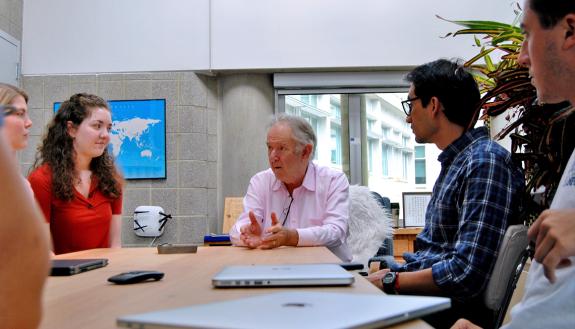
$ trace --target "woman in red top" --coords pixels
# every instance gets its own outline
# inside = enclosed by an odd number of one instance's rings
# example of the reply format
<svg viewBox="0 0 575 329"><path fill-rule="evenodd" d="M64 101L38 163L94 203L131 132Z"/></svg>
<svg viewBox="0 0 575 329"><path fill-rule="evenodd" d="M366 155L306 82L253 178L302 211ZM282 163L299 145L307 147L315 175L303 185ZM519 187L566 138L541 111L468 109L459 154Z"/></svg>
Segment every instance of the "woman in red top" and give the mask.
<svg viewBox="0 0 575 329"><path fill-rule="evenodd" d="M70 99L62 103L60 108L48 127L48 131L39 149L39 153L32 172L28 178L32 186L36 198L49 224L55 253L59 254L95 248L121 247L122 180L107 149L112 125L111 114L108 104L100 97L84 93L73 95Z"/></svg>

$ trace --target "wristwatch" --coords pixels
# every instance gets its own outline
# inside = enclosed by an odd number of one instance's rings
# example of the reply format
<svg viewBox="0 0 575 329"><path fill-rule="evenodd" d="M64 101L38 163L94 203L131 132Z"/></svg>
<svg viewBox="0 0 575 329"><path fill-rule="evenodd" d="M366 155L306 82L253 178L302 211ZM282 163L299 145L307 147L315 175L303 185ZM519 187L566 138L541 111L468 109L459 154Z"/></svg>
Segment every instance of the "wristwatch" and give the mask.
<svg viewBox="0 0 575 329"><path fill-rule="evenodd" d="M382 279L383 291L387 294L398 294L397 288L398 278L398 273L396 272L387 272Z"/></svg>

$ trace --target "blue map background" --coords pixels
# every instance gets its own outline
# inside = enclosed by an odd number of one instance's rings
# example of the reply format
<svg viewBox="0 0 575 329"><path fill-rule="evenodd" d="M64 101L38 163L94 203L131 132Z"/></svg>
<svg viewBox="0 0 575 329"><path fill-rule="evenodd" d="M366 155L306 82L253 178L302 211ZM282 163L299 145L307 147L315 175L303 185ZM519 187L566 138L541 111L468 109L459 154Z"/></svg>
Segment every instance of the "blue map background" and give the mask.
<svg viewBox="0 0 575 329"><path fill-rule="evenodd" d="M165 100L150 100L108 101L112 112L112 118L113 124L110 138L109 151L115 158L116 164L123 174L125 179L137 179L166 178L165 106ZM54 103L54 110L56 113L61 103Z"/></svg>

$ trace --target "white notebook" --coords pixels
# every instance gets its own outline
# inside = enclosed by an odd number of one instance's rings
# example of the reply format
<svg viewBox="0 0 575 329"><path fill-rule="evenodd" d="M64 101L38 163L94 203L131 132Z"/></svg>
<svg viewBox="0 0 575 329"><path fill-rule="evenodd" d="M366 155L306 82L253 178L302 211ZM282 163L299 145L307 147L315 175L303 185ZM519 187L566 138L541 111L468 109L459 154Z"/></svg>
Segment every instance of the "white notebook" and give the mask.
<svg viewBox="0 0 575 329"><path fill-rule="evenodd" d="M354 276L340 266L335 264L291 264L289 265L264 265L228 266L223 269L212 278L213 287L279 286L324 286L351 285L354 281Z"/></svg>
<svg viewBox="0 0 575 329"><path fill-rule="evenodd" d="M293 291L262 295L234 300L134 315L123 316L117 319L117 324L122 327L145 329L199 328L318 328L377 328L416 318L451 307L450 299L441 297L395 296L380 294L360 294Z"/></svg>

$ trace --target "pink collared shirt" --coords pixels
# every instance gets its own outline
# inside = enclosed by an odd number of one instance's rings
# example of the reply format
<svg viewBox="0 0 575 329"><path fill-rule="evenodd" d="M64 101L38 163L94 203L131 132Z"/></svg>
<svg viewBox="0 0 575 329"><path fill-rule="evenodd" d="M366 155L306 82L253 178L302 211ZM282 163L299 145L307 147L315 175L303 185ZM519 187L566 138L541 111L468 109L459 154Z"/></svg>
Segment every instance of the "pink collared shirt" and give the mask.
<svg viewBox="0 0 575 329"><path fill-rule="evenodd" d="M290 208L291 199L285 185L275 177L271 169L260 172L252 177L246 194L243 201L244 205L244 210L230 231L230 237L233 244L239 246L244 245L240 239L240 228L249 222L248 214L250 210L254 212L257 218L261 220L263 230L271 226L271 213L275 212L280 222L285 222L285 227L297 229L299 236L298 246L315 246L322 245L327 247L343 261L350 261L352 257L346 241L348 233L349 203L349 196L348 191L349 185L346 175L327 167L319 166L310 162L302 185L292 191L293 201ZM289 207L289 215L285 219Z"/></svg>

